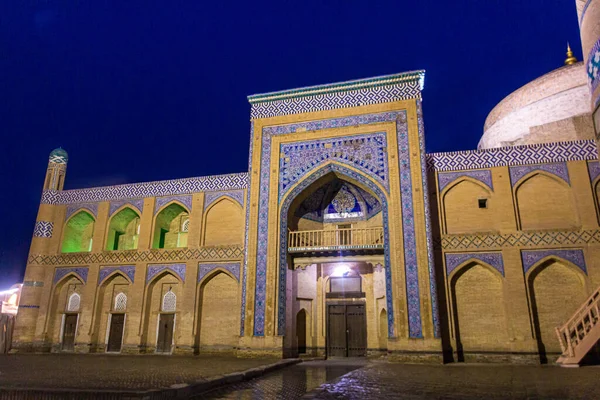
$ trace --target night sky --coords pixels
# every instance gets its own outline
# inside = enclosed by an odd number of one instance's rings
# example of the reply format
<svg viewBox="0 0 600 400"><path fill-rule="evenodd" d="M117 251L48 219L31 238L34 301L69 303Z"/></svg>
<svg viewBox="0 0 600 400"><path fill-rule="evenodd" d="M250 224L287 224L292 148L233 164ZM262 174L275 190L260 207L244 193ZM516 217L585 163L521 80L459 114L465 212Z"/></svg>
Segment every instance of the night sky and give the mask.
<svg viewBox="0 0 600 400"><path fill-rule="evenodd" d="M581 60L581 49L574 1L556 0L507 1L503 0L409 1L397 0L261 2L195 1L128 2L112 1L21 1L0 1L0 129L3 152L0 163L0 203L3 227L0 231L0 290L22 279L50 151L60 145L69 152L66 189L239 172L247 170L250 107L246 95L415 70L425 69L424 111L427 152L475 149L487 114L502 98L527 82L562 65L567 40L571 42L576 56Z"/></svg>

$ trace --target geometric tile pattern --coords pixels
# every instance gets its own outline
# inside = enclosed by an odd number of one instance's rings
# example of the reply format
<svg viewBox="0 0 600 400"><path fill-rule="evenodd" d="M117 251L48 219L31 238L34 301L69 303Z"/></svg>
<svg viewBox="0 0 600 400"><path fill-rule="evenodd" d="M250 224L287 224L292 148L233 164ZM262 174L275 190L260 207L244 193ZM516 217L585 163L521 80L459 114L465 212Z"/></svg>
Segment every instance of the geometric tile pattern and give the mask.
<svg viewBox="0 0 600 400"><path fill-rule="evenodd" d="M432 313L432 319L434 330L434 337L441 337L441 329L439 317L436 278L433 237L433 233L431 227L431 216L429 204L429 186L426 159L426 152L424 128L424 123L422 107L422 101L417 99L417 116L419 140L421 152L420 156L423 191L423 195L425 207L425 218L426 238L428 257L428 266L430 290Z"/></svg>
<svg viewBox="0 0 600 400"><path fill-rule="evenodd" d="M592 94L597 89L600 84L600 38L592 48L588 56L588 64L586 68L589 84L591 88Z"/></svg>
<svg viewBox="0 0 600 400"><path fill-rule="evenodd" d="M146 283L150 282L156 275L166 270L170 271L176 275L185 283L186 264L164 264L162 265L149 265L147 271L146 279Z"/></svg>
<svg viewBox="0 0 600 400"><path fill-rule="evenodd" d="M445 255L447 276L449 276L455 269L469 260L476 261L480 261L494 268L504 276L504 267L502 253L500 252L495 252L491 253L463 253L459 254L447 253Z"/></svg>
<svg viewBox="0 0 600 400"><path fill-rule="evenodd" d="M204 211L212 204L217 200L222 197L226 196L234 200L243 208L244 201L243 197L244 197L244 190L234 190L236 191L214 192L208 192L205 194L204 207Z"/></svg>
<svg viewBox="0 0 600 400"><path fill-rule="evenodd" d="M97 263L102 264L122 264L144 262L195 261L238 260L242 259L243 253L243 246L221 246L219 247L206 247L191 249L156 249L141 251L118 251L91 253L66 253L58 255L47 255L31 254L28 260L28 264L45 265L76 265Z"/></svg>
<svg viewBox="0 0 600 400"><path fill-rule="evenodd" d="M184 205L190 213L192 209L192 195L186 195L184 196L176 196L160 197L156 198L155 211L155 215L165 205L171 202L177 202Z"/></svg>
<svg viewBox="0 0 600 400"><path fill-rule="evenodd" d="M460 178L464 177L468 177L478 181L482 183L487 186L491 190L493 190L493 187L491 171L492 170L486 169L484 170L458 171L459 172L442 172L438 173L438 179L439 191L442 192L444 188L454 181Z"/></svg>
<svg viewBox="0 0 600 400"><path fill-rule="evenodd" d="M117 210L126 205L135 210L141 215L143 209L144 201L143 199L131 199L127 200L110 201L109 216L112 216Z"/></svg>
<svg viewBox="0 0 600 400"><path fill-rule="evenodd" d="M594 162L588 162L588 168L590 179L591 182L594 183L596 179L600 176L600 162L596 161L592 161Z"/></svg>
<svg viewBox="0 0 600 400"><path fill-rule="evenodd" d="M549 173L558 177L564 181L568 184L570 184L568 169L566 163L552 163L548 164L534 165L519 166L515 166L509 167L511 182L513 187L526 175L532 172L537 171L544 171Z"/></svg>
<svg viewBox="0 0 600 400"><path fill-rule="evenodd" d="M135 274L135 265L128 265L124 266L115 266L101 267L99 273L98 282L98 286L110 275L114 272L119 271L129 278L130 282L133 283Z"/></svg>
<svg viewBox="0 0 600 400"><path fill-rule="evenodd" d="M240 262L234 263L217 263L203 264L199 264L198 277L198 283L208 274L216 269L223 269L229 272L239 281L240 275L239 277L240 271Z"/></svg>
<svg viewBox="0 0 600 400"><path fill-rule="evenodd" d="M400 112L396 120L396 125L398 145L398 157L400 176L400 183L404 253L404 259L406 278L407 302L409 326L409 338L418 338L422 337L422 327L420 309L420 294L419 290L416 239L414 220L413 195L413 185L411 175L410 156L408 133L407 117L405 112ZM386 268L387 271L392 268Z"/></svg>
<svg viewBox="0 0 600 400"><path fill-rule="evenodd" d="M389 235L388 228L388 211L386 194L373 182L359 173L337 164L329 164L314 172L309 176L301 180L299 184L292 189L281 205L280 217L280 250L279 259L281 264L279 268L278 331L278 335L284 335L286 323L286 304L287 254L287 221L289 208L293 200L305 189L318 179L332 171L349 177L360 182L374 192L382 201L382 215L384 230L384 261L386 265L390 265ZM393 299L391 281L391 268L385 268L386 284L386 299L388 310L388 336L393 338L394 332ZM258 318L255 314L255 336L257 326L264 327L264 308L260 309L257 308L256 313L261 312ZM256 292L257 302L265 302L265 291L263 287L265 280L261 279L261 284ZM260 271L262 275L265 271Z"/></svg>
<svg viewBox="0 0 600 400"><path fill-rule="evenodd" d="M580 26L584 18L586 12L589 6L593 0L587 0L587 1L584 6L582 10L580 19L579 20Z"/></svg>
<svg viewBox="0 0 600 400"><path fill-rule="evenodd" d="M53 282L55 284L61 279L70 273L74 273L78 275L83 281L85 284L87 281L88 271L88 267L76 267L72 268L56 268L55 271Z"/></svg>
<svg viewBox="0 0 600 400"><path fill-rule="evenodd" d="M251 105L251 119L264 118L285 115L352 107L371 104L382 103L413 98L420 99L423 86L424 71L415 71L413 72L405 73L326 85L322 85L281 92L262 94L247 97Z"/></svg>
<svg viewBox="0 0 600 400"><path fill-rule="evenodd" d="M242 276L242 294L240 316L240 336L244 336L246 307L246 293L247 279L248 257L248 249L250 214L251 179L250 175L248 178L246 198L245 232L244 243L244 261ZM254 121L250 121L250 144L249 148L248 171L251 171L253 153L254 133Z"/></svg>
<svg viewBox="0 0 600 400"><path fill-rule="evenodd" d="M600 230L583 230L581 231L551 231L529 232L520 232L507 234L485 233L470 235L443 235L441 241L441 248L444 250L457 250L480 249L511 247L539 247L573 245L594 244L600 244Z"/></svg>
<svg viewBox="0 0 600 400"><path fill-rule="evenodd" d="M53 233L53 222L45 221L36 221L33 234L34 237L51 238Z"/></svg>
<svg viewBox="0 0 600 400"><path fill-rule="evenodd" d="M246 189L248 180L248 172L242 173L199 177L171 180L139 183L84 189L80 189L61 191L43 191L42 198L42 204L69 204L85 202L94 202L164 196L187 194L209 191L220 191L240 189Z"/></svg>
<svg viewBox="0 0 600 400"><path fill-rule="evenodd" d="M581 269L585 273L587 273L583 250L579 249L548 249L544 250L525 250L521 251L521 255L524 272L525 274L535 265L541 260L547 257L552 256L569 261Z"/></svg>
<svg viewBox="0 0 600 400"><path fill-rule="evenodd" d="M283 198L290 186L298 181L300 177L315 169L321 164L330 160L341 162L357 168L375 178L385 187L389 190L389 186L386 147L387 147L386 136L384 132L374 133L374 134L340 137L301 142L285 143L281 144L280 158L279 202Z"/></svg>
<svg viewBox="0 0 600 400"><path fill-rule="evenodd" d="M88 212L94 216L95 217L97 217L98 209L98 204L96 203L78 203L76 204L71 204L67 206L66 214L65 219L66 220L72 215L76 212L82 210L82 209Z"/></svg>
<svg viewBox="0 0 600 400"><path fill-rule="evenodd" d="M362 115L304 122L284 125L267 126L262 128L262 138L260 160L259 183L258 223L257 251L256 260L255 311L254 336L262 336L264 331L264 317L267 305L259 300L265 296L266 282L268 236L269 232L268 227L269 187L271 171L270 167L271 155L276 152L271 150L271 136L304 131L316 131L326 129L395 121L399 112L384 112L376 114Z"/></svg>
<svg viewBox="0 0 600 400"><path fill-rule="evenodd" d="M551 163L582 160L596 160L598 156L596 142L592 140L579 140L577 141L513 146L489 149L427 154L428 167L429 171L449 171L477 169L506 166Z"/></svg>

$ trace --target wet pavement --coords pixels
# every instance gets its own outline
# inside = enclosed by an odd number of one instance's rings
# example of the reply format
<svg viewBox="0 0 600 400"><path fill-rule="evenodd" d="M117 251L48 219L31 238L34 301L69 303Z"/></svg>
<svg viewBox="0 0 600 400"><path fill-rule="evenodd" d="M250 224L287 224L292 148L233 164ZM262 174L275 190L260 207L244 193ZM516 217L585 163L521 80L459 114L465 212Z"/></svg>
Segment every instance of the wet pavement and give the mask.
<svg viewBox="0 0 600 400"><path fill-rule="evenodd" d="M291 400L300 399L308 392L327 382L332 381L367 364L367 359L336 359L325 361L308 361L270 373L262 377L221 388L197 395L193 399L238 399L242 400L266 399Z"/></svg>

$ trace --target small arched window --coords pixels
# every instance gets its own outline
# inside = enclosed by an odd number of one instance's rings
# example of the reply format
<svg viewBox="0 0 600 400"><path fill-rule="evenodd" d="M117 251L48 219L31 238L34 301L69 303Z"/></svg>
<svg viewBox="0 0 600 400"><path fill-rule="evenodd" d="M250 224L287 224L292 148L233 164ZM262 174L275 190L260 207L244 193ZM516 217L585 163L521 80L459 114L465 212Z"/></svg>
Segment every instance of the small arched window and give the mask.
<svg viewBox="0 0 600 400"><path fill-rule="evenodd" d="M121 292L115 296L114 309L116 311L126 311L127 297L125 294Z"/></svg>
<svg viewBox="0 0 600 400"><path fill-rule="evenodd" d="M176 295L170 290L164 295L162 305L162 311L167 312L174 312L176 308Z"/></svg>
<svg viewBox="0 0 600 400"><path fill-rule="evenodd" d="M76 293L73 293L69 298L67 306L67 311L72 312L74 312L79 311L80 305L80 295Z"/></svg>
<svg viewBox="0 0 600 400"><path fill-rule="evenodd" d="M187 219L184 219L181 225L181 230L179 230L183 233L185 233L189 231L189 225L190 221L189 218L185 218Z"/></svg>

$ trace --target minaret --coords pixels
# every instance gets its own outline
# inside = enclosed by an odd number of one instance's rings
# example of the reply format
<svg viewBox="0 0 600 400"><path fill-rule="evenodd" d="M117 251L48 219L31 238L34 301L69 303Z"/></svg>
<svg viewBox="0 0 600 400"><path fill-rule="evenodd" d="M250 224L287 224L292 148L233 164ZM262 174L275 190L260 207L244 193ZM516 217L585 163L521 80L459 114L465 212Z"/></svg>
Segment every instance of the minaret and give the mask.
<svg viewBox="0 0 600 400"><path fill-rule="evenodd" d="M66 151L60 147L50 153L45 182L44 183L44 190L52 190L59 191L63 189L68 159L68 155Z"/></svg>

